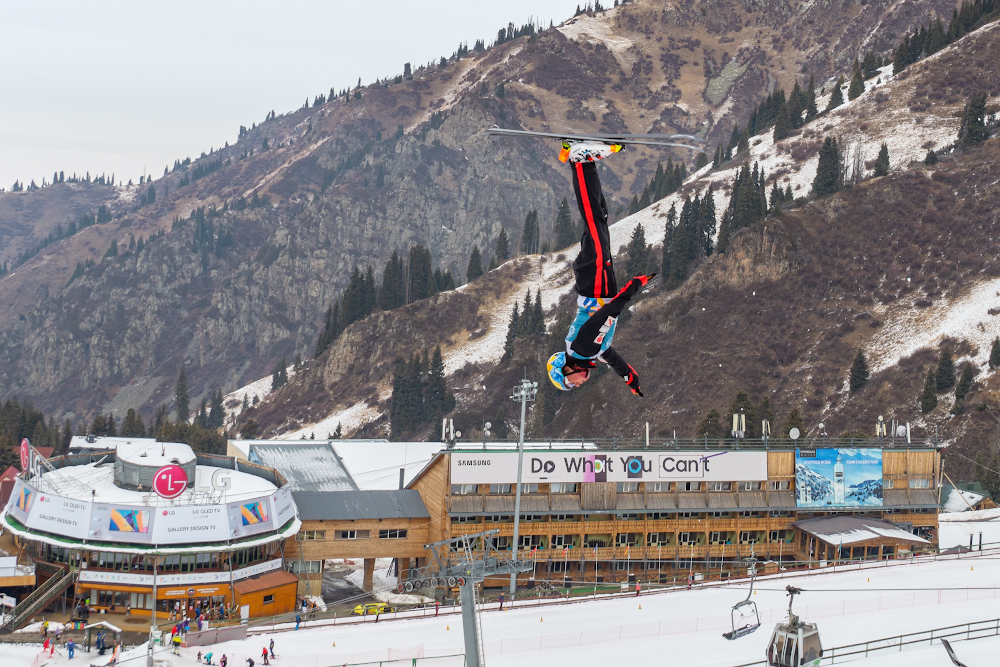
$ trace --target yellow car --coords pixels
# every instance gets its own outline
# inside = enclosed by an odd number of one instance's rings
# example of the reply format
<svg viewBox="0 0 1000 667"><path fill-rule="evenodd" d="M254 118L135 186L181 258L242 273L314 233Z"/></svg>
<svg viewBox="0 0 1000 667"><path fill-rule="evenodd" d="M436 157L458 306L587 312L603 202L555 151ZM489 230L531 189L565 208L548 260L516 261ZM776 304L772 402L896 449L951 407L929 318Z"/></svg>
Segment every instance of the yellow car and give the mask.
<svg viewBox="0 0 1000 667"><path fill-rule="evenodd" d="M391 612L392 608L385 603L371 603L358 605L352 610L351 615L374 615Z"/></svg>

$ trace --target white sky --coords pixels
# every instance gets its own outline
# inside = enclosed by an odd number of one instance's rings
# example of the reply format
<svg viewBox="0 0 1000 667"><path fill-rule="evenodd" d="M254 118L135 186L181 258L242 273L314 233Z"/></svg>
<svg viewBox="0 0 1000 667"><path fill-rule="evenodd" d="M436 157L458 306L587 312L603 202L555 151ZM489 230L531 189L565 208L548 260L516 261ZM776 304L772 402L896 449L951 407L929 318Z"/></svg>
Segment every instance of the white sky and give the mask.
<svg viewBox="0 0 1000 667"><path fill-rule="evenodd" d="M40 2L0 0L0 187L9 189L14 180L51 179L53 171L115 173L117 180L137 179L144 171L159 176L166 165L236 139L239 126L261 121L269 111L287 112L331 88L340 89L402 72L404 61L417 66L453 53L460 42L491 41L509 21L521 26L534 16L545 26L570 18L581 0L506 0L502 3L471 0L389 1L249 0L238 2L175 0L168 2Z"/></svg>

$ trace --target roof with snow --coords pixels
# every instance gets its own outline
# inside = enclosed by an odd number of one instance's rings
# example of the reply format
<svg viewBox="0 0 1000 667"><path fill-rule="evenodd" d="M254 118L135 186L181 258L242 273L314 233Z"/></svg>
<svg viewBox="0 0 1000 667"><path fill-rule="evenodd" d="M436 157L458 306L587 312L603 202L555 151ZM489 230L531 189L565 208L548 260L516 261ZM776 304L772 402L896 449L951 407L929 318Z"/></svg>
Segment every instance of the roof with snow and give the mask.
<svg viewBox="0 0 1000 667"><path fill-rule="evenodd" d="M276 469L287 479L292 491L357 491L359 487L346 468L342 460L328 443L288 444L272 441L265 444L251 444L247 457L249 461Z"/></svg>
<svg viewBox="0 0 1000 667"><path fill-rule="evenodd" d="M292 493L301 520L348 520L414 518L429 518L429 514L417 490L363 490L331 492L301 491Z"/></svg>
<svg viewBox="0 0 1000 667"><path fill-rule="evenodd" d="M990 495L979 485L978 489L971 485L961 484L958 489L948 484L942 485L941 504L942 511L951 513L971 511L977 503Z"/></svg>
<svg viewBox="0 0 1000 667"><path fill-rule="evenodd" d="M852 544L869 540L884 539L917 544L931 544L928 540L917 536L888 521L858 516L825 516L793 522L793 526L829 544Z"/></svg>
<svg viewBox="0 0 1000 667"><path fill-rule="evenodd" d="M117 450L119 446L129 444L139 444L152 445L157 442L155 438L113 437L87 435L89 436L72 436L69 447L70 452L76 452L88 450Z"/></svg>

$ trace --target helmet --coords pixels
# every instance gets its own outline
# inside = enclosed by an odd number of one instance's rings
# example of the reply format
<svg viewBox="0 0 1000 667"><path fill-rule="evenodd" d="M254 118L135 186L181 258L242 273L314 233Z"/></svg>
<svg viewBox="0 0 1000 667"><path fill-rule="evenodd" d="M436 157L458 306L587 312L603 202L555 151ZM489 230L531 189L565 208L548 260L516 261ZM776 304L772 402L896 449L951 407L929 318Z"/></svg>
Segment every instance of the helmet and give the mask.
<svg viewBox="0 0 1000 667"><path fill-rule="evenodd" d="M566 352L559 352L552 355L547 361L547 374L550 380L557 389L564 391L569 391L572 387L566 384L563 369L566 364Z"/></svg>

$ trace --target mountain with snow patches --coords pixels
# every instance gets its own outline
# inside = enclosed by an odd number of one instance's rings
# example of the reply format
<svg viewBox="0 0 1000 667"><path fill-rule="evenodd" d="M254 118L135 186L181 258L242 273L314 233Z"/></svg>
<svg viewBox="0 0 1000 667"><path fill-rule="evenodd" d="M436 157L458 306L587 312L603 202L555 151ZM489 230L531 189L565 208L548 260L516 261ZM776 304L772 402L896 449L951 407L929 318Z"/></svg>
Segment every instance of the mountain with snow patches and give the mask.
<svg viewBox="0 0 1000 667"><path fill-rule="evenodd" d="M797 503L801 505L822 505L827 498L832 500L833 496L832 481L815 472L805 465L796 464L796 485Z"/></svg>
<svg viewBox="0 0 1000 667"><path fill-rule="evenodd" d="M532 436L633 436L646 421L655 437L693 433L712 407L725 414L738 390L770 401L779 422L796 407L809 425L824 420L831 432L866 432L879 413L926 431L950 421L942 434L958 444L995 426L977 406L989 399L987 374L959 406L946 394L926 417L917 401L927 371L945 343L959 361L985 369L991 339L1000 333L996 255L997 151L995 138L975 149L952 151L966 100L984 90L990 110L997 100L1000 31L990 22L895 75L890 64L872 73L859 97L827 111L838 75L850 82L852 63L870 50L889 62L901 36L939 15L947 22L957 3L871 1L863 5L712 2L686 5L638 0L534 32L364 87L360 99L337 97L251 125L235 143L177 168L151 184L156 196L109 187L111 219L47 244L0 280L0 303L11 316L0 327L0 376L6 395L32 399L49 412L78 419L137 406L149 418L159 404L171 405L174 379L184 367L194 405L217 388L226 392L230 427L239 430L252 418L263 435L324 437L341 427L346 436L388 436L395 360L442 348L449 386L457 398L456 427L470 434L509 405L509 389L527 370L545 386L529 417ZM729 235L724 252L693 258L641 298L620 325L614 345L638 371L646 398L638 400L611 374L567 395L549 390L539 369L558 347L571 302L573 248L514 257L467 285L364 317L347 327L320 357L312 359L327 310L349 283L354 267L374 266L375 281L392 254L420 244L429 250L435 266L462 280L474 245L489 259L502 228L517 249L528 212L539 211L539 239L551 239L558 202L572 196L569 174L552 141L487 139L481 131L495 124L522 129L697 133L711 152L729 140L771 92L805 84L814 76L818 115L776 142L768 129L750 137L731 159L697 169L689 152L632 147L599 166L613 215L612 243L620 273L632 261L659 271L671 208L681 215L685 200L712 192L719 225L742 167L756 171L770 195L774 184L792 195L777 212ZM66 183L29 192L0 193L0 230L7 250L35 248L57 224L56 203L68 191L98 186ZM823 142L835 136L843 150L842 170L854 184L823 200L809 195ZM505 342L511 311L528 293L539 295L549 332ZM631 201L650 202L649 181L668 157L685 164L688 175L679 190L626 217ZM845 373L859 347L867 351L873 376L860 392L849 392ZM271 393L268 374L298 354L307 361L285 387ZM874 162L883 143L889 154L889 175L873 178ZM36 213L34 226L8 225L29 203ZM411 437L430 437L436 426L425 422ZM942 156L934 166L922 164L930 149ZM646 246L631 244L641 224ZM102 259L113 240L121 251ZM140 252L129 239L148 240Z"/></svg>
<svg viewBox="0 0 1000 667"><path fill-rule="evenodd" d="M846 497L848 503L856 505L882 505L883 493L883 484L882 479L871 479L851 486L847 492Z"/></svg>

